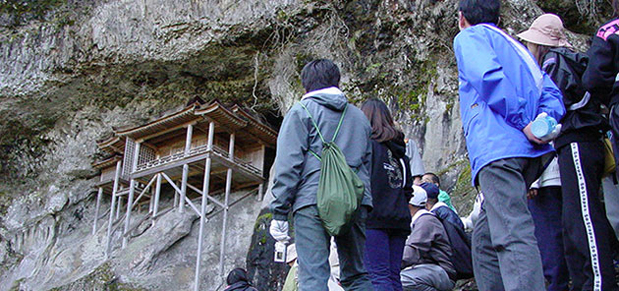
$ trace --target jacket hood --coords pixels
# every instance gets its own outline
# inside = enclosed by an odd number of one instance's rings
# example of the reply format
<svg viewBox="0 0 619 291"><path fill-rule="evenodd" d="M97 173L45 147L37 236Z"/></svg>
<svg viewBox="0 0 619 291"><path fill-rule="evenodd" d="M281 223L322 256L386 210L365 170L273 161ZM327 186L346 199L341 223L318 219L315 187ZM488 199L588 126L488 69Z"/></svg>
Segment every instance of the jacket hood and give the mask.
<svg viewBox="0 0 619 291"><path fill-rule="evenodd" d="M403 134L399 133L397 137L385 142L385 144L389 149L395 157L395 158L400 159L404 157L406 152L406 143L405 143Z"/></svg>
<svg viewBox="0 0 619 291"><path fill-rule="evenodd" d="M339 111L343 111L348 103L348 101L343 92L339 89L335 87L329 87L309 92L302 97L302 100L307 98L315 101L321 105L333 110Z"/></svg>

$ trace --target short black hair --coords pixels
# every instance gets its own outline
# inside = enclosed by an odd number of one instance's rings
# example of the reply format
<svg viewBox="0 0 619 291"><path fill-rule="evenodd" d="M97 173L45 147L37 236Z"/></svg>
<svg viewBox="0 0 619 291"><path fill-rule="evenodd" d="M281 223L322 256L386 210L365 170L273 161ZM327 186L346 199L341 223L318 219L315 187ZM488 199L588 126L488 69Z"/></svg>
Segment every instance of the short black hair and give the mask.
<svg viewBox="0 0 619 291"><path fill-rule="evenodd" d="M469 24L474 25L481 23L487 23L498 24L499 19L500 15L500 10L501 4L500 0L460 0L459 5L459 11L463 13L464 17L468 22Z"/></svg>
<svg viewBox="0 0 619 291"><path fill-rule="evenodd" d="M339 87L340 75L340 70L331 60L325 59L317 59L306 64L302 70L301 77L302 84L306 91L309 92L330 87Z"/></svg>
<svg viewBox="0 0 619 291"><path fill-rule="evenodd" d="M440 181L439 177L435 174L431 172L428 172L423 175L424 176L428 175L430 178L433 184L434 183L440 185Z"/></svg>

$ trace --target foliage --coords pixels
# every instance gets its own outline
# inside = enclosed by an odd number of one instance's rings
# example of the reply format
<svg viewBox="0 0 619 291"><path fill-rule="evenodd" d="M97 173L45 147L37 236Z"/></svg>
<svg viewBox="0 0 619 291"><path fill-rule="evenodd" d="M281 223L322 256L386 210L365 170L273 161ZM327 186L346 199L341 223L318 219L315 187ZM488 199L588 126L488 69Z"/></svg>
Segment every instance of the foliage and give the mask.
<svg viewBox="0 0 619 291"><path fill-rule="evenodd" d="M49 11L60 6L68 0L0 0L0 14L6 14L11 19L8 26L18 26L29 20L43 20Z"/></svg>

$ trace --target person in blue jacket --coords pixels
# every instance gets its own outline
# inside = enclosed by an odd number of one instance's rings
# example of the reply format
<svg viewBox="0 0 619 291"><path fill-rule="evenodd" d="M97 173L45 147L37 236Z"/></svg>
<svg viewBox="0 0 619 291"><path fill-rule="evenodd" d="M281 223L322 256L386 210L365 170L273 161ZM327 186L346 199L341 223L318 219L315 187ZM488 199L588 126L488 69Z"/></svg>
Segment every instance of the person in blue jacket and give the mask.
<svg viewBox="0 0 619 291"><path fill-rule="evenodd" d="M559 121L565 113L561 92L547 75L541 71L534 59L525 47L496 27L500 13L500 0L460 0L459 5L459 26L461 31L454 40L454 50L458 66L459 78L460 111L472 172L473 184L479 187L485 198L480 215L475 225L472 240L474 273L479 290L518 290L541 291L545 289L541 258L534 232L534 224L527 206L526 195L529 185L539 177L545 163L554 153L553 147L531 134L531 122L543 112Z"/></svg>

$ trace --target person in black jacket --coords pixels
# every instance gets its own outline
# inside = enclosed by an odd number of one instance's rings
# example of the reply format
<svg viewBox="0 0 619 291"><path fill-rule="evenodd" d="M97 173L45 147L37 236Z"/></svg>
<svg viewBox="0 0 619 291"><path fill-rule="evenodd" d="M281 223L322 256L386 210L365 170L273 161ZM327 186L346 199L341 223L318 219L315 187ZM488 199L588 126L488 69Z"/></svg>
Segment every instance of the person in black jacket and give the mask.
<svg viewBox="0 0 619 291"><path fill-rule="evenodd" d="M613 19L601 26L592 40L592 43L588 53L590 60L582 78L584 87L594 96L605 101L609 109L610 107L609 119L613 135L611 139L615 156L615 161L619 164L619 107L616 106L619 102L619 0L614 0L612 3L614 14ZM605 202L608 218L615 231L615 235L619 238L619 195L616 194L616 187L604 187ZM619 175L619 171L615 171L615 175Z"/></svg>
<svg viewBox="0 0 619 291"><path fill-rule="evenodd" d="M369 120L372 128L372 150L371 191L374 208L369 214L366 223L366 249L364 260L375 290L402 290L402 285L400 279L400 266L406 239L410 232L411 215L408 209L408 201L412 195L412 178L409 166L409 159L405 156L406 146L404 139L404 134L395 127L391 114L385 103L378 99L370 99L362 104L361 109Z"/></svg>
<svg viewBox="0 0 619 291"><path fill-rule="evenodd" d="M235 268L228 274L226 282L227 282L228 286L224 291L257 291L257 289L252 286L248 278L246 270L242 268Z"/></svg>
<svg viewBox="0 0 619 291"><path fill-rule="evenodd" d="M542 68L551 78L562 92L567 113L560 122L564 125L554 143L557 150L562 189L562 220L565 257L572 282L572 290L618 290L615 280L610 241L609 224L605 216L599 197L599 191L604 168L604 147L602 139L609 126L600 111L601 99L589 94L581 81L581 77L588 61L587 56L573 51L565 36L561 19L553 14L544 14L536 19L530 29L518 35L527 42L527 46Z"/></svg>

